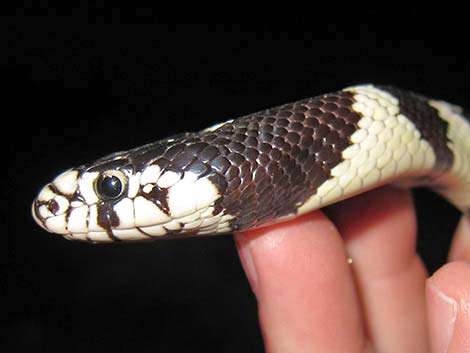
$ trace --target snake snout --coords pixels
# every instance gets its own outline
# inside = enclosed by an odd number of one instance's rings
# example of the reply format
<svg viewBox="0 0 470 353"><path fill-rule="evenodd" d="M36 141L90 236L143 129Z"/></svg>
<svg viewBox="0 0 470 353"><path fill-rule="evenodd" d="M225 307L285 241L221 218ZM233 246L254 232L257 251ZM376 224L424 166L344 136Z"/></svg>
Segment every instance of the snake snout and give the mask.
<svg viewBox="0 0 470 353"><path fill-rule="evenodd" d="M42 190L32 204L32 211L33 217L38 224L46 230L53 233L64 234L68 234L67 225L67 212L70 207L70 202L65 196L55 193L52 184L47 184Z"/></svg>
<svg viewBox="0 0 470 353"><path fill-rule="evenodd" d="M32 207L32 215L36 222L43 228L49 232L60 234L68 234L67 223L68 214L71 207L71 197L78 188L78 180L79 171L75 169L71 169L58 176L53 182L48 184L42 188L37 197L33 202Z"/></svg>

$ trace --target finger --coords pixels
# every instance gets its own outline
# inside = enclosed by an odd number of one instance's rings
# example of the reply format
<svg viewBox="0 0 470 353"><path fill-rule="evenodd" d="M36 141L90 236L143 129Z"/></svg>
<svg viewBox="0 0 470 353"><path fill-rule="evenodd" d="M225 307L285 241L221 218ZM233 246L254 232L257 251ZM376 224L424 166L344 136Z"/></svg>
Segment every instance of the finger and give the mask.
<svg viewBox="0 0 470 353"><path fill-rule="evenodd" d="M429 333L431 341L431 352L436 353L457 353L470 352L470 280L470 264L462 262L454 262L446 265L440 269L428 280L426 288L426 296L429 324Z"/></svg>
<svg viewBox="0 0 470 353"><path fill-rule="evenodd" d="M355 290L342 241L336 229L328 219L319 211L285 223L238 234L236 238L241 258L258 300L260 321L267 350L272 353L283 352L363 352L363 331Z"/></svg>
<svg viewBox="0 0 470 353"><path fill-rule="evenodd" d="M428 352L427 343L427 332L425 318L424 291L426 271L415 251L416 231L415 216L411 196L409 192L388 187L375 190L351 199L334 206L328 213L332 218L346 241L346 248L352 259L352 267L355 272L358 289L361 296L368 335L375 349L380 352Z"/></svg>
<svg viewBox="0 0 470 353"><path fill-rule="evenodd" d="M457 227L455 235L453 239L449 256L450 261L470 261L470 216L462 216L462 217Z"/></svg>

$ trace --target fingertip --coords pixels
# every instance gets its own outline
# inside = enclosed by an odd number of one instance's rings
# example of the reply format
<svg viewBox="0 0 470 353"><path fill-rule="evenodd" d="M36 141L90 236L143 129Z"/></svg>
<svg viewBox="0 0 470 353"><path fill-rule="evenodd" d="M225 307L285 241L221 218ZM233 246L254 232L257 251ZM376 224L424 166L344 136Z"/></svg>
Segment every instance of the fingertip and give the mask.
<svg viewBox="0 0 470 353"><path fill-rule="evenodd" d="M454 262L445 265L429 278L426 285L426 297L428 316L428 324L431 343L433 353L438 353L445 352L452 353L462 352L469 348L470 340L470 283L467 278L470 278L470 264L463 262Z"/></svg>

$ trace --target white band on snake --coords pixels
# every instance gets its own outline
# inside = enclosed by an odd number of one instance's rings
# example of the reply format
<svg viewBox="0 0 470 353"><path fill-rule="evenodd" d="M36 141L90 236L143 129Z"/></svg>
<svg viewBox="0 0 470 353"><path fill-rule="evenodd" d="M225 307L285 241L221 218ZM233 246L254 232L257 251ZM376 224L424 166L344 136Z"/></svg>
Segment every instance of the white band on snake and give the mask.
<svg viewBox="0 0 470 353"><path fill-rule="evenodd" d="M44 187L33 204L33 217L46 231L63 235L66 239L97 242L128 241L221 234L258 227L292 218L388 183L410 186L426 185L442 195L464 213L470 214L470 116L457 106L391 87L361 85L288 104L218 124L197 133L184 133L127 151L115 153L88 164L65 171Z"/></svg>

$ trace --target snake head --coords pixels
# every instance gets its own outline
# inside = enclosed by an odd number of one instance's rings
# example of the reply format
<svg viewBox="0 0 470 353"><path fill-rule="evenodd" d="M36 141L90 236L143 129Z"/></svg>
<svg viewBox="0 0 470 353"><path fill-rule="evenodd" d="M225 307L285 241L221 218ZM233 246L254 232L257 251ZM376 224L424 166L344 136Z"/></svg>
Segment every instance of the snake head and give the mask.
<svg viewBox="0 0 470 353"><path fill-rule="evenodd" d="M97 242L148 240L169 236L217 233L226 233L230 231L228 224L230 216L224 216L217 202L221 196L220 190L215 186L212 173L202 175L194 170L179 172L168 168L167 159L155 157L149 162L141 163L137 152L131 150L110 155L90 164L68 170L58 176L41 190L33 203L32 210L33 216L37 223L49 232L59 234L70 240Z"/></svg>
<svg viewBox="0 0 470 353"><path fill-rule="evenodd" d="M49 232L63 235L65 238L98 242L115 240L112 231L123 224L118 214L119 209L118 204L129 195L131 182L135 186L132 167L130 166L125 152L119 152L101 159L92 164L70 169L59 175L50 183L44 186L33 203L32 210L33 216L37 223Z"/></svg>

